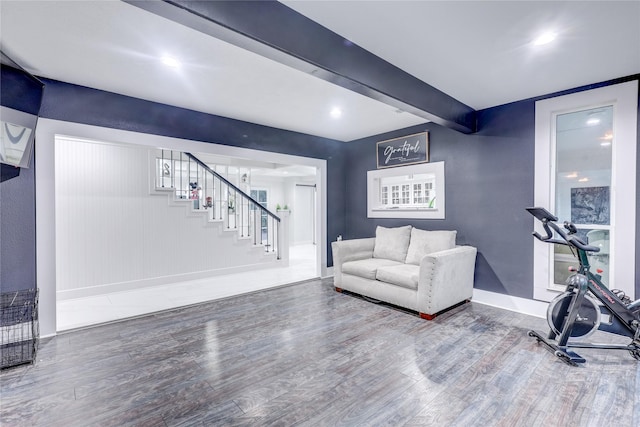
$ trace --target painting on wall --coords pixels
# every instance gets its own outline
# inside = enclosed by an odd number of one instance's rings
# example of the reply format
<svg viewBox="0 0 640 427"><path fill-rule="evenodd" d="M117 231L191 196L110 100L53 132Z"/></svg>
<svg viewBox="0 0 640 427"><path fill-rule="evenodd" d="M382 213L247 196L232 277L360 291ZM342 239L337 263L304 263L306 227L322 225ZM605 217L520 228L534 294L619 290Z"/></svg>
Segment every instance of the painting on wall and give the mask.
<svg viewBox="0 0 640 427"><path fill-rule="evenodd" d="M571 188L571 222L578 224L597 224L606 225L610 224L610 187L605 186L601 187L593 187Z"/></svg>

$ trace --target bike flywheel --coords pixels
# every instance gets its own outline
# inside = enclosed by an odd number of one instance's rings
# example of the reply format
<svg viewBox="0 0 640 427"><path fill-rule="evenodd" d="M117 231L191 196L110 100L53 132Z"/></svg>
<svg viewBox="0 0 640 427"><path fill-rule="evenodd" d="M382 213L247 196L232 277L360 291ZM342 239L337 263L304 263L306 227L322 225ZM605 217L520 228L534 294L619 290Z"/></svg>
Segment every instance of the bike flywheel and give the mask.
<svg viewBox="0 0 640 427"><path fill-rule="evenodd" d="M584 296L569 337L576 338L587 337L599 328L601 317L601 312L599 306L589 295ZM567 291L555 298L549 305L547 312L547 320L551 329L556 335L560 335L565 325L571 304L576 295L574 291Z"/></svg>

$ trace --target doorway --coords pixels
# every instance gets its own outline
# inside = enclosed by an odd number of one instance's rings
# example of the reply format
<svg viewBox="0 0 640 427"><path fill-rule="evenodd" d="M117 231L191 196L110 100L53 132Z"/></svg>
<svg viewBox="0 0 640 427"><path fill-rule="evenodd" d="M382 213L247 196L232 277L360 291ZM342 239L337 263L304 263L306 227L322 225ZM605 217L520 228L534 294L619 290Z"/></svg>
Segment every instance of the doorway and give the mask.
<svg viewBox="0 0 640 427"><path fill-rule="evenodd" d="M173 138L48 119L42 119L37 130L37 138L41 142L36 148L39 163L38 172L39 178L36 183L36 224L38 231L37 252L37 273L39 278L40 298L40 328L42 336L54 335L57 331L86 325L68 324L66 328L58 328L58 265L56 261L58 246L56 228L57 223L64 220L64 215L51 215L51 206L56 206L57 190L55 160L56 136L71 135L76 139L96 141L118 141L116 145L149 147L186 152L194 152L249 161L269 162L275 165L295 165L319 171L314 180L318 186L319 202L316 207L317 231L315 256L312 268L314 278L326 274L326 177L326 160L315 159L260 151L250 149L195 142ZM200 288L215 291L204 300L187 302L192 303L254 291L249 285L265 288L305 280L295 275L300 273L294 269L283 268L281 272L273 270L272 277L267 277L267 270L249 272L259 276L259 280L234 277L234 281L220 287L221 278L234 276L216 276L212 286L200 286ZM109 298L100 294L102 286L73 290L81 298L97 297L105 301L105 308L93 309L88 303L82 306L93 313L109 312L126 317L145 313L124 313L120 308L139 307L155 301L172 301L178 304L186 302L164 294L154 299L146 297L133 304L130 298L117 305ZM139 289L143 294L148 290L161 288L153 282L153 286L143 286ZM180 289L174 284L166 284L168 290ZM169 308L153 306L148 312ZM130 293L119 292L121 296L131 297ZM115 319L100 319L101 323ZM149 157L147 162L152 163L154 159Z"/></svg>
<svg viewBox="0 0 640 427"><path fill-rule="evenodd" d="M316 224L316 217L315 213L316 201L316 188L315 184L296 184L294 194L294 210L295 214L293 239L292 243L295 245L310 244L315 244Z"/></svg>

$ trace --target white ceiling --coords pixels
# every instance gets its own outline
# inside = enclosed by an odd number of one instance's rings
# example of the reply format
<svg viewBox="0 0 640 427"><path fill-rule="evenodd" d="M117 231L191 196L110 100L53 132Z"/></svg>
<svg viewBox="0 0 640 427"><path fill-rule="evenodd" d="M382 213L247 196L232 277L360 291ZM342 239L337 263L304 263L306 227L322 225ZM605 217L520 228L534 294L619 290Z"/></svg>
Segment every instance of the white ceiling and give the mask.
<svg viewBox="0 0 640 427"><path fill-rule="evenodd" d="M212 168L216 166L228 166L229 174L233 174L249 172L253 176L282 178L293 177L306 177L315 176L317 172L315 167L301 165L283 164L226 156L199 152L196 157ZM227 176L224 172L223 175Z"/></svg>
<svg viewBox="0 0 640 427"><path fill-rule="evenodd" d="M423 119L275 62L120 1L19 1L1 0L0 43L3 50L30 72L41 76L213 114L339 140L347 141L423 123ZM640 1L573 1L569 2L485 1L286 1L284 3L355 43L475 109L479 109L610 79L640 73ZM527 43L543 29L554 29L560 36L555 44L534 49ZM183 61L181 68L169 68L160 63L160 56L169 54ZM340 119L332 119L328 113L336 105L345 112Z"/></svg>
<svg viewBox="0 0 640 427"><path fill-rule="evenodd" d="M283 3L476 110L620 77L640 73L640 1L503 1L287 1ZM555 31L558 35L556 43L535 47L529 43L544 31Z"/></svg>

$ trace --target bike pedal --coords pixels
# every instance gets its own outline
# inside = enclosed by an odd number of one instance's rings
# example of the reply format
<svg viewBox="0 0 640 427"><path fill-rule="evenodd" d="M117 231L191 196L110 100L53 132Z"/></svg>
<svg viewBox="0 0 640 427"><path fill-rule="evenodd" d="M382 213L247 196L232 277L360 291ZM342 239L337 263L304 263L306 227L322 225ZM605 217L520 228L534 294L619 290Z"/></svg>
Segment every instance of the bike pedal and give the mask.
<svg viewBox="0 0 640 427"><path fill-rule="evenodd" d="M559 349L554 352L557 357L561 358L565 362L575 366L579 363L585 363L586 359L574 352L570 350L563 350Z"/></svg>

